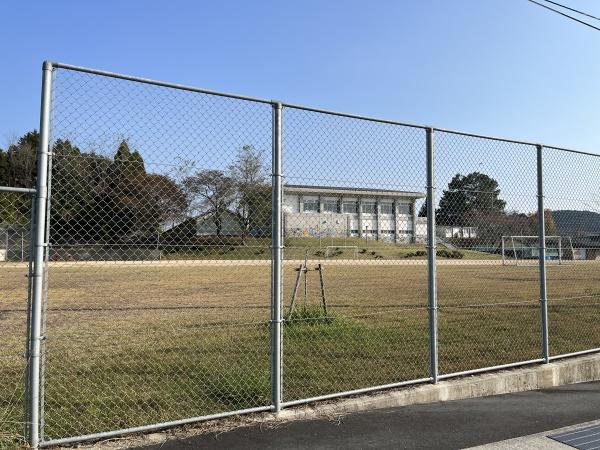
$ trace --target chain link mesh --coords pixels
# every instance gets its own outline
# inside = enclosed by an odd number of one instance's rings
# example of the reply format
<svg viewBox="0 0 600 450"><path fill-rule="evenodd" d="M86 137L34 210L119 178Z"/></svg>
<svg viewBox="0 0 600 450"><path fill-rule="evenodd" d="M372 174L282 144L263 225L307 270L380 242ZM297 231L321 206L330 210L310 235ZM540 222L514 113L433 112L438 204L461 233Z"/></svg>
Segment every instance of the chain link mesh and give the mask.
<svg viewBox="0 0 600 450"><path fill-rule="evenodd" d="M284 303L285 318L283 349L283 398L287 401L428 377L427 269L424 259L425 225L416 215L423 202L425 187L425 133L421 129L345 117L293 108L285 108L283 129L285 188L284 209L285 247Z"/></svg>
<svg viewBox="0 0 600 450"><path fill-rule="evenodd" d="M550 351L554 355L576 352L600 347L600 329L598 325L600 318L600 272L600 203L598 181L600 174L600 160L597 156L580 154L547 147L544 151L544 181L545 207L552 212L553 222L550 226L558 230L562 236L560 249L562 264L551 264L547 269L549 329ZM557 261L559 250L556 241L550 257Z"/></svg>
<svg viewBox="0 0 600 450"><path fill-rule="evenodd" d="M25 387L27 358L26 343L28 316L28 301L29 249L31 224L32 196L28 194L0 191L0 337L0 448L13 448L23 443L26 418L24 414Z"/></svg>
<svg viewBox="0 0 600 450"><path fill-rule="evenodd" d="M450 373L540 358L540 301L537 252L538 240L534 239L519 258L522 264L514 265L503 247L503 239L510 242L511 237L537 235L537 202L536 147L445 132L435 132L436 206L436 227L438 262L439 343L440 373Z"/></svg>
<svg viewBox="0 0 600 450"><path fill-rule="evenodd" d="M269 335L270 302L271 138L271 109L268 105L60 69L56 71L52 117L52 152L49 271L45 365L45 436L47 440L208 415L270 404Z"/></svg>
<svg viewBox="0 0 600 450"><path fill-rule="evenodd" d="M50 177L43 315L42 440L54 440L263 407L276 403L272 381L271 268L273 104L61 68L53 72ZM427 129L283 104L282 145L283 169L282 398L285 407L311 398L430 378L430 313L438 316L439 372L446 375L542 358L540 252L536 146L448 131L433 130L438 310L429 305L427 221ZM543 148L545 241L551 355L600 348L597 262L600 258L600 212L597 207L600 158L554 148ZM31 196L0 192L0 325L9 332L0 342L0 448L22 440L25 359L23 349L27 328ZM34 152L28 146L22 153L27 182L11 180L18 187L33 187Z"/></svg>

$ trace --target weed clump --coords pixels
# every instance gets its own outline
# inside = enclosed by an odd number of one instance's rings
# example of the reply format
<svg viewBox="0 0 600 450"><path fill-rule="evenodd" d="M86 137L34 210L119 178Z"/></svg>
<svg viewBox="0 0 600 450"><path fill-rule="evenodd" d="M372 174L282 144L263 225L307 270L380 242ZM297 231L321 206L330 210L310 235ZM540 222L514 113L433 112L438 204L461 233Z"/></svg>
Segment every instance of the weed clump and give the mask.
<svg viewBox="0 0 600 450"><path fill-rule="evenodd" d="M437 256L452 259L461 259L465 256L464 255L463 253L457 250L453 250L451 251L443 249L441 250L437 250L436 254Z"/></svg>
<svg viewBox="0 0 600 450"><path fill-rule="evenodd" d="M436 255L439 257L451 259L463 259L465 254L457 250L451 250L441 249L436 251ZM427 251L423 250L420 250L404 254L404 258L422 257L427 255Z"/></svg>
<svg viewBox="0 0 600 450"><path fill-rule="evenodd" d="M288 316L285 321L286 326L295 325L302 325L311 326L323 324L329 324L334 321L334 317L330 314L325 315L325 312L321 306L313 305L303 305L293 310Z"/></svg>
<svg viewBox="0 0 600 450"><path fill-rule="evenodd" d="M427 255L427 252L424 250L418 250L416 251L407 253L403 256L406 258L418 257L422 257Z"/></svg>

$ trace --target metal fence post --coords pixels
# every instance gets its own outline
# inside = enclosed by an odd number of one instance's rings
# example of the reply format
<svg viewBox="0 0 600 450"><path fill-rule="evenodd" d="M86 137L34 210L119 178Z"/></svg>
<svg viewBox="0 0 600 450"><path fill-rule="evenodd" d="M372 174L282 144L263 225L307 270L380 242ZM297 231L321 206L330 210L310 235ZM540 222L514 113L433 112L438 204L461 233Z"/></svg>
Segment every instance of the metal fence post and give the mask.
<svg viewBox="0 0 600 450"><path fill-rule="evenodd" d="M428 300L429 322L430 360L430 374L435 384L438 379L438 342L437 305L436 264L436 253L437 249L436 240L435 199L434 148L434 128L426 128L426 153L427 175L427 231L428 277Z"/></svg>
<svg viewBox="0 0 600 450"><path fill-rule="evenodd" d="M273 130L272 141L273 146L272 151L272 250L271 291L272 302L271 307L271 367L272 401L275 411L281 410L282 394L282 330L281 326L282 322L281 300L282 296L282 254L283 250L282 239L283 232L282 227L282 108L281 102L272 102L273 114L272 126Z"/></svg>
<svg viewBox="0 0 600 450"><path fill-rule="evenodd" d="M24 430L24 435L29 443L30 434L31 412L31 392L30 388L31 376L31 321L32 299L33 257L34 248L33 245L35 239L36 207L36 196L34 192L31 198L31 205L30 224L28 250L27 299L27 318L25 342L26 372L24 383L24 415L25 419Z"/></svg>
<svg viewBox="0 0 600 450"><path fill-rule="evenodd" d="M30 421L29 441L31 448L38 448L40 437L40 413L41 343L43 337L41 333L42 313L43 279L45 241L46 209L47 191L50 108L52 71L52 64L44 61L43 68L43 73L40 124L40 137L37 162L36 209L35 234L33 260L31 321L30 330L31 351L30 360L30 380L28 384L30 391Z"/></svg>
<svg viewBox="0 0 600 450"><path fill-rule="evenodd" d="M539 252L539 275L540 287L541 325L542 331L541 336L542 350L543 358L547 364L549 360L548 314L547 295L546 258L546 245L545 222L544 200L543 189L543 145L537 145L537 181L538 213L538 230Z"/></svg>

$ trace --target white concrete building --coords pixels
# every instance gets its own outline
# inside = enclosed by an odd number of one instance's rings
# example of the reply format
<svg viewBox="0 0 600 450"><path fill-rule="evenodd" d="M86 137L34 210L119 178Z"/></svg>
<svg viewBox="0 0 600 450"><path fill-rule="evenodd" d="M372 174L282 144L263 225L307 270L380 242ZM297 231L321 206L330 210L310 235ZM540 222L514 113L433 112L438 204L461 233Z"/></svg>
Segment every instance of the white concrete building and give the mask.
<svg viewBox="0 0 600 450"><path fill-rule="evenodd" d="M425 197L424 193L389 190L297 185L284 185L283 209L284 231L286 236L301 237L313 237L324 236L335 237L352 236L396 242L423 242L426 238L426 218L417 218L416 201Z"/></svg>
<svg viewBox="0 0 600 450"><path fill-rule="evenodd" d="M461 239L473 239L477 238L477 227L459 226L439 226L439 224L436 228L438 237L446 238L448 239L452 238Z"/></svg>

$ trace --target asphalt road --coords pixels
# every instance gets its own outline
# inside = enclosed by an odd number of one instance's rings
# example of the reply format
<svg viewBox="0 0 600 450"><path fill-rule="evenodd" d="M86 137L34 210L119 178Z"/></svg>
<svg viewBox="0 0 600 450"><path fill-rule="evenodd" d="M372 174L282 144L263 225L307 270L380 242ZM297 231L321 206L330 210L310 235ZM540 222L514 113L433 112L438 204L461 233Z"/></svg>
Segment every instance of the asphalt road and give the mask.
<svg viewBox="0 0 600 450"><path fill-rule="evenodd" d="M205 449L397 449L456 449L479 445L541 432L593 420L600 418L600 381L559 387L551 389L464 400L377 410L346 415L337 421L323 420L300 421L287 423L274 428L247 427L216 435L208 434L185 439L169 440L158 445L142 447L146 450Z"/></svg>

